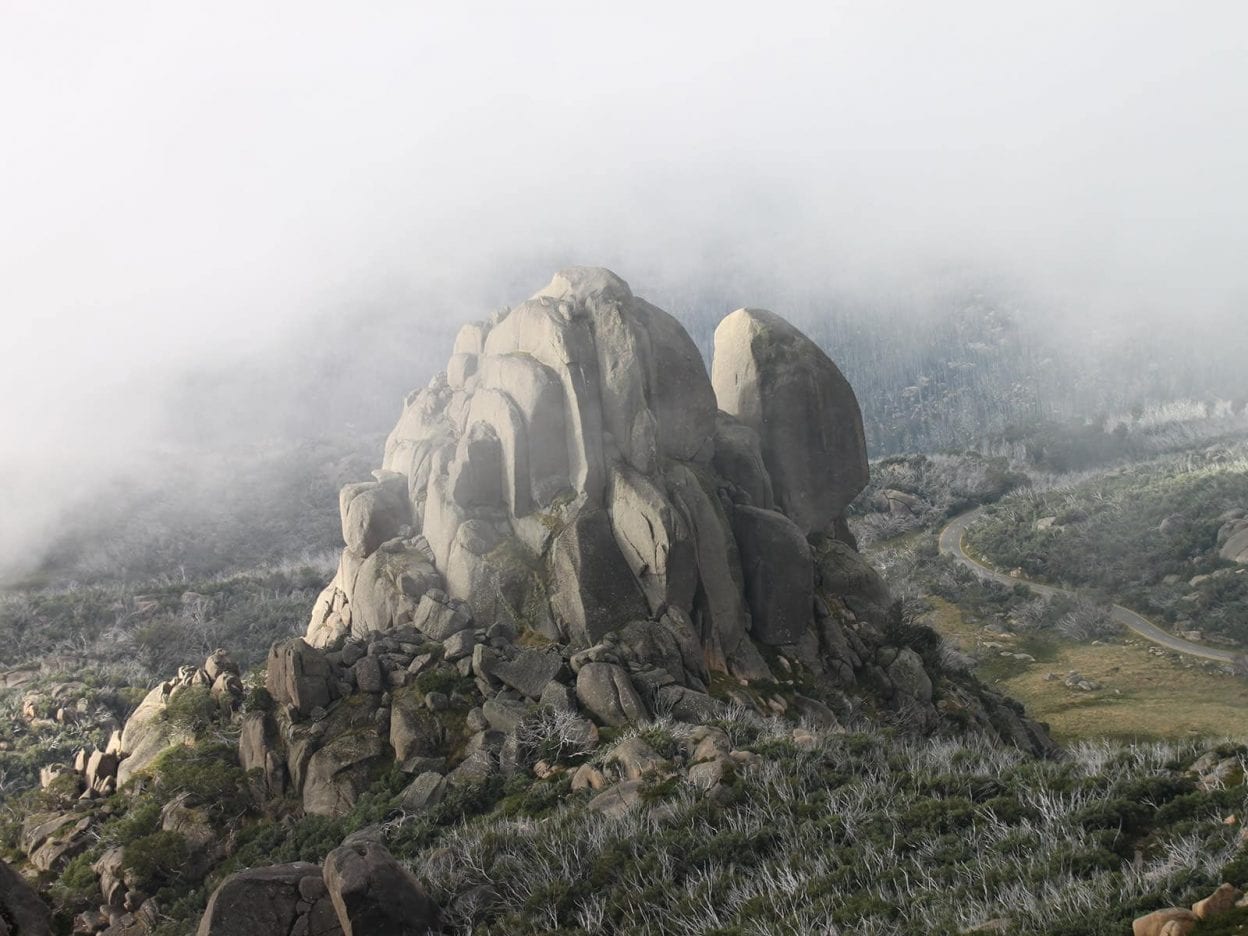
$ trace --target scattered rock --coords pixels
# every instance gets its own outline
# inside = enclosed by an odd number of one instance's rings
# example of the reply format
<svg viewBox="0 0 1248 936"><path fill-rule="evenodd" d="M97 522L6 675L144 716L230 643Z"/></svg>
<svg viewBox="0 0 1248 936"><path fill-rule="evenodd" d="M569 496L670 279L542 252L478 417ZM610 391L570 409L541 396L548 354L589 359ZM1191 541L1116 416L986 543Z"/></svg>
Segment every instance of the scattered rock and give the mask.
<svg viewBox="0 0 1248 936"><path fill-rule="evenodd" d="M639 780L626 780L618 783L595 796L587 805L587 809L609 816L618 816L627 812L639 803L643 781Z"/></svg>
<svg viewBox="0 0 1248 936"><path fill-rule="evenodd" d="M649 716L641 699L624 669L616 664L606 663L589 663L581 667L577 676L576 695L581 704L601 722L609 726L618 726L646 721Z"/></svg>

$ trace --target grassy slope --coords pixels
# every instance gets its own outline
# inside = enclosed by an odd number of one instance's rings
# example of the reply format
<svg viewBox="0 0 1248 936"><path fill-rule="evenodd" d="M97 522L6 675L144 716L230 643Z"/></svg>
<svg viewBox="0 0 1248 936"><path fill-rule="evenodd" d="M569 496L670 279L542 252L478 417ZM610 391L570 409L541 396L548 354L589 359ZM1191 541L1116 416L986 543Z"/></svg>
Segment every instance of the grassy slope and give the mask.
<svg viewBox="0 0 1248 936"><path fill-rule="evenodd" d="M1244 712L1248 710L1248 682L1173 654L1159 656L1149 653L1149 644L1139 640L1106 641L1095 645L1038 637L1009 637L984 631L952 603L935 597L929 623L964 652L985 654L976 672L981 679L1023 702L1031 716L1051 725L1056 740L1066 742L1104 737L1135 739L1238 736L1243 732ZM1045 680L1046 673L1056 673L1062 678L1072 669L1105 686L1094 693L1067 688L1061 678ZM982 649L985 641L1002 643L1008 651L1028 653L1037 658L1034 664L1000 656L998 651Z"/></svg>

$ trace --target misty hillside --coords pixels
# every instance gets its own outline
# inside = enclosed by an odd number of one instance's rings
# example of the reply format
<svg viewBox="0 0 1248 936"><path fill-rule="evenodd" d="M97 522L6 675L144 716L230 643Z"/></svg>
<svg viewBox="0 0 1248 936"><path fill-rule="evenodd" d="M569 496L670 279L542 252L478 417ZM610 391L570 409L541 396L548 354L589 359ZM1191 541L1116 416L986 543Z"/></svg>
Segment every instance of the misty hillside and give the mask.
<svg viewBox="0 0 1248 936"><path fill-rule="evenodd" d="M1180 346L1166 330L1112 335L1056 321L1080 320L1079 310L1030 301L1003 287L943 286L939 292L908 296L813 295L765 280L744 286L731 279L720 295L673 288L670 301L661 288L655 294L683 323L709 363L712 331L723 314L743 306L771 307L801 324L838 364L860 393L871 456L974 447L980 440L1014 427L1023 431L1040 422L1125 415L1136 409L1177 401L1248 399L1240 362L1226 354L1227 343L1248 346L1245 329L1186 337ZM415 373L432 377L441 366L432 350L449 340L452 329L439 330L437 314L414 303L339 315L227 365L211 365L183 377L172 387L170 429L175 440L221 439L221 444L258 437L300 438L333 426L346 433L381 432L390 422ZM501 307L445 307L448 319L487 318Z"/></svg>

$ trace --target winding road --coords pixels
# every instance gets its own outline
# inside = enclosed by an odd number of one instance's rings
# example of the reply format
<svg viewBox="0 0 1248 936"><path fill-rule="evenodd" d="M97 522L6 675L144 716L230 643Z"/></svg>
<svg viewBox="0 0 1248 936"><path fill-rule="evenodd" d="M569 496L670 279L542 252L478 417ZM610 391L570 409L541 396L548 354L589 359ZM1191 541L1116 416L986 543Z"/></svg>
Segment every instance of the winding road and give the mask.
<svg viewBox="0 0 1248 936"><path fill-rule="evenodd" d="M940 533L939 548L941 553L950 557L982 578L1010 587L1023 584L1036 594L1046 597L1058 595L1077 595L1073 591L1039 583L1001 573L977 561L967 554L964 541L966 531L982 514L984 508L977 508L953 519ZM1127 608L1114 604L1111 609L1111 618L1147 640L1173 651L1216 661L1234 663L1241 657L1237 652L1208 647L1174 636Z"/></svg>

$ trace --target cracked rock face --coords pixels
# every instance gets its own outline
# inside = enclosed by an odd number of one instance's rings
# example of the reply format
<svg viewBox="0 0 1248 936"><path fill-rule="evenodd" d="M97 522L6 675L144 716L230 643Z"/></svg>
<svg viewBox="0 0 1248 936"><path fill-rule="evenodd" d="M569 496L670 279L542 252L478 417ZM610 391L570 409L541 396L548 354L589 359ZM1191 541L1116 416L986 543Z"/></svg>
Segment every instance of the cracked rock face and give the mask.
<svg viewBox="0 0 1248 936"><path fill-rule="evenodd" d="M558 273L544 289L508 312L460 329L445 371L408 397L373 480L347 486L340 500L345 547L337 576L317 601L306 639L314 646L420 623L432 596L476 627L535 633L561 644L586 648L636 622L659 621L673 611L689 622L705 669L750 678L768 674L756 644L797 644L814 626L810 536L832 534L867 477L862 421L852 389L823 351L780 317L754 309L729 315L716 331L713 380L688 334L675 318L635 295L621 278L602 268L572 268Z"/></svg>

